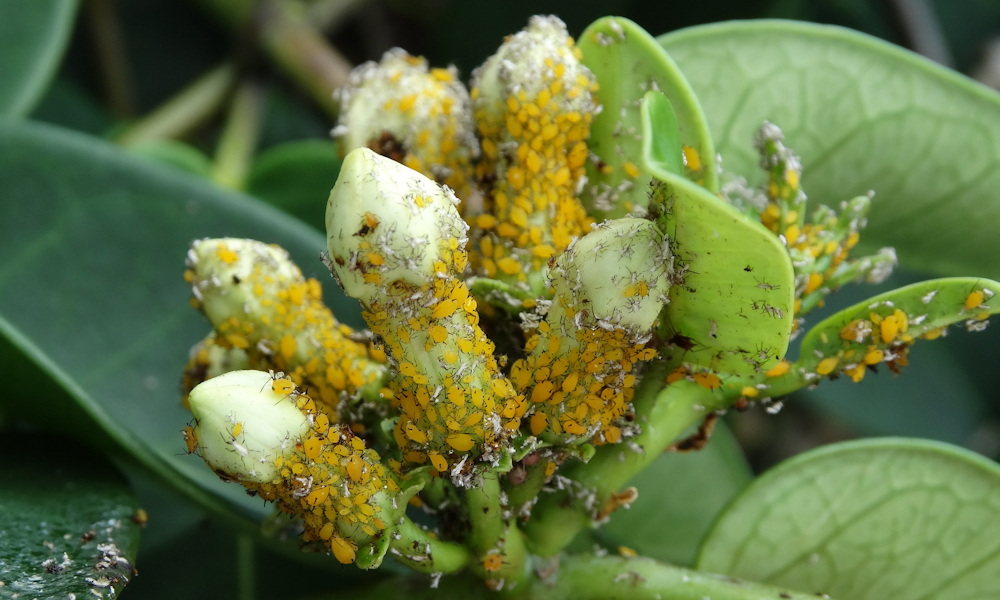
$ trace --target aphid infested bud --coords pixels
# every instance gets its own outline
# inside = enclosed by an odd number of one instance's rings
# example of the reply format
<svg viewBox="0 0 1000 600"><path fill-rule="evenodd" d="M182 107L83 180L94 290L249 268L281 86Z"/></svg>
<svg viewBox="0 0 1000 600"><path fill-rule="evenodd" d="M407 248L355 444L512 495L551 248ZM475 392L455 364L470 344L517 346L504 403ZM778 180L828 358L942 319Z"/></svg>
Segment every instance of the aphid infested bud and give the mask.
<svg viewBox="0 0 1000 600"><path fill-rule="evenodd" d="M476 122L482 142L483 158L478 167L479 180L489 182L484 191L483 214L467 216L478 230L472 264L483 275L524 286L538 297L544 294L546 262L566 249L574 238L588 231L592 222L577 196L588 154L586 142L594 115L600 110L593 96L598 86L592 72L580 62L580 53L559 18L535 16L524 30L506 39L500 49L473 73L472 94Z"/></svg>
<svg viewBox="0 0 1000 600"><path fill-rule="evenodd" d="M282 371L304 386L308 393L334 407L342 394L355 395L364 387L379 389L385 372L382 355L365 344L350 339L353 330L337 321L323 302L319 281L305 278L283 249L253 240L227 238L199 240L193 243L188 255L188 270L186 274L197 304L208 318L216 332L214 344L245 351L249 366L260 369Z"/></svg>
<svg viewBox="0 0 1000 600"><path fill-rule="evenodd" d="M426 59L412 56L400 49L396 48L385 53L380 61L363 63L353 70L348 84L337 91L335 97L340 105L339 122L333 132L343 156L357 148L366 147L425 174L455 190L464 198L471 188L473 160L479 153L468 93L457 77L456 69L429 69Z"/></svg>
<svg viewBox="0 0 1000 600"><path fill-rule="evenodd" d="M195 387L189 395L190 408L196 423L194 430L200 455L213 470L226 478L244 482L267 483L278 475L277 459L295 447L309 429L309 421L293 403L285 401L287 394L274 391L272 377L266 372L242 370L230 372L208 380Z"/></svg>
<svg viewBox="0 0 1000 600"><path fill-rule="evenodd" d="M523 390L532 403L531 432L549 439L588 441L598 444L617 442L622 436L621 419L627 414L637 378L634 367L655 356L655 349L645 347L669 292L672 255L666 239L651 221L635 218L623 218L606 222L581 238L557 259L550 273L555 294L547 315L527 344L528 356L512 365L511 378L519 390Z"/></svg>
<svg viewBox="0 0 1000 600"><path fill-rule="evenodd" d="M405 463L420 464L430 461L436 470L447 471L457 462L472 468L480 458L496 460L493 454L501 441L516 431L525 403L501 373L493 353L493 344L480 328L476 302L460 277L466 265L466 226L457 212L454 194L420 174L363 148L347 156L329 201L327 214L329 265L346 292L362 301L364 318L377 338L381 340L394 373L388 385L401 414L394 431Z"/></svg>
<svg viewBox="0 0 1000 600"><path fill-rule="evenodd" d="M376 567L387 549L386 531L398 485L382 464L378 454L348 428L336 426L326 412L306 395L298 393L292 381L258 371L234 371L204 382L191 391L190 402L195 419L194 438L199 455L223 478L237 481L266 501L274 501L282 511L301 518L304 526L303 541L321 543L342 563L354 562L361 546L365 545L367 567Z"/></svg>

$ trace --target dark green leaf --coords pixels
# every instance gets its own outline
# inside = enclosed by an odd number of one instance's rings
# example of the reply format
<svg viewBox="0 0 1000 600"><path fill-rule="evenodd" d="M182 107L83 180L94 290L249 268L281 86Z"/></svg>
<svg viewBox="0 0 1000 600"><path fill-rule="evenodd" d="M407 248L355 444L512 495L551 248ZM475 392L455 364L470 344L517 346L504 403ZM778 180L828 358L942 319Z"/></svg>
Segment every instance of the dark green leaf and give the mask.
<svg viewBox="0 0 1000 600"><path fill-rule="evenodd" d="M764 474L741 494L716 523L699 555L700 569L853 600L985 598L1000 595L1000 519L1000 468L994 463L963 449L936 442L900 439L880 439L837 444L801 455Z"/></svg>
<svg viewBox="0 0 1000 600"><path fill-rule="evenodd" d="M996 92L899 48L858 33L839 28L779 21L731 22L692 28L658 38L683 71L703 104L726 170L760 182L763 176L751 143L753 132L766 118L783 128L787 144L803 157L803 188L812 199L831 205L873 189L876 193L868 228L861 237L862 252L882 246L895 246L905 266L927 269L943 275L972 274L1000 278L994 224L1000 222L1000 171L994 167L1000 154L1000 97Z"/></svg>
<svg viewBox="0 0 1000 600"><path fill-rule="evenodd" d="M212 163L210 158L198 149L183 142L172 140L157 140L138 144L129 148L129 150L139 156L158 163L179 169L187 173L206 179L210 179L212 172Z"/></svg>
<svg viewBox="0 0 1000 600"><path fill-rule="evenodd" d="M3 50L0 54L0 116L25 116L40 98L54 73L69 39L77 4L76 0L49 0L40 2L17 0L0 0L0 46Z"/></svg>
<svg viewBox="0 0 1000 600"><path fill-rule="evenodd" d="M139 525L144 519L126 482L105 458L75 446L54 439L35 436L6 435L0 445L0 522L0 596L15 598L116 597L133 576L139 537Z"/></svg>
<svg viewBox="0 0 1000 600"><path fill-rule="evenodd" d="M693 565L698 548L717 515L730 500L751 481L752 475L743 454L732 435L724 425L718 424L707 447L699 451L686 453L664 453L627 484L637 488L639 496L627 510L621 509L612 514L610 522L592 533L593 537L612 551L622 544L635 550L641 555L685 566Z"/></svg>
<svg viewBox="0 0 1000 600"><path fill-rule="evenodd" d="M269 149L254 162L247 181L247 192L285 211L317 229L322 229L325 219L326 201L339 173L340 163L334 142L321 140L304 140L283 144Z"/></svg>
<svg viewBox="0 0 1000 600"><path fill-rule="evenodd" d="M81 436L107 439L183 493L233 521L250 526L268 511L261 501L248 498L239 486L223 484L197 457L185 455L180 430L192 417L179 405L178 380L190 346L202 338L209 326L188 304L189 291L181 276L189 240L210 236L242 236L280 244L289 251L308 276L316 276L324 285L326 297L346 322L358 325L357 306L340 295L318 257L325 241L318 232L248 197L227 193L183 173L148 164L106 143L35 123L0 123L0 180L4 181L6 218L0 221L0 239L4 240L5 256L0 268L0 331L7 345L31 359L77 402L54 413L51 406L34 406L35 422L61 421Z"/></svg>
<svg viewBox="0 0 1000 600"><path fill-rule="evenodd" d="M632 21L619 17L606 17L595 22L579 36L578 45L583 54L583 63L595 73L600 86L596 96L603 109L594 121L588 146L603 162L603 169L588 162L588 184L584 190L583 201L594 214L604 218L621 216L634 207L644 207L647 203L647 192L650 174L642 169L641 159L643 140L641 101L647 90L660 91L666 95L676 112L674 129L678 130L681 143L690 147L700 160L699 168L675 171L714 191L717 187L714 149L701 108L688 83L670 58L650 35ZM674 156L671 165L680 161L680 156ZM612 202L614 207L601 207Z"/></svg>

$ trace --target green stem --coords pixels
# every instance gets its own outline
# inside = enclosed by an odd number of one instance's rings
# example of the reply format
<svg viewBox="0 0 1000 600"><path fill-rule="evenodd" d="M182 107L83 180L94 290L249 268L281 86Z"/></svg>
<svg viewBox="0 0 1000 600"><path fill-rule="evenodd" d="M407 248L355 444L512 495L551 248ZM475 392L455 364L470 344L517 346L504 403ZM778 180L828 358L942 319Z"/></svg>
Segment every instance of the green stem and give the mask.
<svg viewBox="0 0 1000 600"><path fill-rule="evenodd" d="M674 566L639 557L633 558L581 555L553 559L547 574L512 588L505 586L502 595L510 599L543 598L547 600L648 600L658 599L681 600L816 600L819 596ZM489 598L483 584L468 577L444 577L434 589L428 586L426 580L415 580L412 576L393 578L372 586L351 590L350 596L356 600L377 600L400 597L400 590L405 590L406 600L433 600L441 598Z"/></svg>
<svg viewBox="0 0 1000 600"><path fill-rule="evenodd" d="M127 147L158 140L182 137L212 116L222 106L236 80L236 68L226 63L211 70L147 116L137 121L124 131L117 139L120 144Z"/></svg>
<svg viewBox="0 0 1000 600"><path fill-rule="evenodd" d="M505 526L501 501L501 492L499 476L495 471L488 471L482 475L482 481L480 486L471 488L466 491L466 501L470 523L469 544L473 551L480 554L496 549L500 540L504 536Z"/></svg>
<svg viewBox="0 0 1000 600"><path fill-rule="evenodd" d="M564 556L552 578L535 580L523 597L544 597L548 600L603 600L614 598L635 600L668 598L672 600L775 600L781 598L792 600L816 599L816 595L795 592L725 576L716 575L669 565L645 558L627 558L612 556Z"/></svg>
<svg viewBox="0 0 1000 600"><path fill-rule="evenodd" d="M484 473L481 486L467 490L466 497L470 526L468 545L475 554L477 561L471 567L480 576L495 583L503 581L505 586L516 585L523 581L527 574L528 556L522 533L504 514L505 508L499 475L495 470Z"/></svg>
<svg viewBox="0 0 1000 600"><path fill-rule="evenodd" d="M111 0L89 0L84 5L92 42L100 67L99 72L104 95L111 113L119 117L131 116L135 114L135 90L128 63L128 53L116 4Z"/></svg>
<svg viewBox="0 0 1000 600"><path fill-rule="evenodd" d="M406 516L403 516L390 543L390 553L401 563L419 572L427 574L454 573L463 569L471 562L472 558L467 548L459 544L440 540L421 528Z"/></svg>
<svg viewBox="0 0 1000 600"><path fill-rule="evenodd" d="M213 179L224 187L241 190L245 187L246 179L255 152L260 131L263 111L263 94L258 85L252 82L245 82L237 90L233 98L230 112L219 140L216 152Z"/></svg>
<svg viewBox="0 0 1000 600"><path fill-rule="evenodd" d="M576 483L572 489L541 497L525 529L531 550L538 555L549 556L559 552L598 515L605 503L635 475L647 466L689 427L705 418L710 412L728 406L729 400L720 390L711 391L687 380L678 381L664 388L663 384L668 367L664 361L653 365L643 378L633 402L636 412L636 421L642 432L624 443L599 447L590 461L567 469L564 475Z"/></svg>
<svg viewBox="0 0 1000 600"><path fill-rule="evenodd" d="M255 552L253 539L249 534L239 533L236 538L237 584L236 597L240 600L253 600L255 596L256 587L255 580L254 556Z"/></svg>
<svg viewBox="0 0 1000 600"><path fill-rule="evenodd" d="M332 91L346 83L352 66L347 59L328 43L321 33L309 20L307 11L300 2L269 0L200 0L202 4L236 30L245 26L251 18L266 52L277 65L300 86L331 116L336 116L338 109L332 97Z"/></svg>

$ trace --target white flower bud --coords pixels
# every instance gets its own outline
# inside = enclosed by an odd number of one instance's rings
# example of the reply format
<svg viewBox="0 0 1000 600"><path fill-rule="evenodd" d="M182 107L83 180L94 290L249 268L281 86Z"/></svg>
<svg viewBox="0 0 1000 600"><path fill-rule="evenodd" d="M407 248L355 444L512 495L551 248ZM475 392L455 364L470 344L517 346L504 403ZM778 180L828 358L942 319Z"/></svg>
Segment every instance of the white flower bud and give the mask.
<svg viewBox="0 0 1000 600"><path fill-rule="evenodd" d="M196 421L195 431L199 452L208 465L221 475L234 480L267 483L278 477L277 458L294 448L299 439L309 431L309 424L307 419L288 395L273 391L273 377L266 372L245 370L230 372L199 384L190 393L189 400L191 409Z"/></svg>

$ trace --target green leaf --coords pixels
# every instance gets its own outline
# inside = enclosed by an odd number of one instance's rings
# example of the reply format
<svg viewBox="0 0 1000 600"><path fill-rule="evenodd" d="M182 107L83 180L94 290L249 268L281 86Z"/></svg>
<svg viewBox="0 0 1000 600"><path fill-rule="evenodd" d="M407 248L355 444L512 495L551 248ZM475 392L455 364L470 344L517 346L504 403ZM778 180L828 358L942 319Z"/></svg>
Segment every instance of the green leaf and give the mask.
<svg viewBox="0 0 1000 600"><path fill-rule="evenodd" d="M142 464L177 490L232 522L252 529L269 510L262 502L249 498L240 486L223 484L197 457L185 454L180 431L192 416L181 407L177 386L190 346L202 338L210 327L189 305L189 290L181 275L188 246L195 237L242 236L279 244L288 250L307 275L320 279L328 302L346 323L359 325L357 305L342 296L318 258L326 242L320 233L249 197L227 192L183 173L150 164L96 139L33 123L0 122L0 180L4 181L5 219L0 220L0 239L4 240L5 255L0 267L0 344L28 358L67 392L74 404L22 406L42 425L61 423L62 428L94 440L106 439L116 450Z"/></svg>
<svg viewBox="0 0 1000 600"><path fill-rule="evenodd" d="M23 116L29 113L36 102L40 99L57 68L70 36L77 5L76 0L51 0L40 2L25 2L21 0L0 0L0 47L3 51L0 55L0 72L3 83L0 87L0 116Z"/></svg>
<svg viewBox="0 0 1000 600"><path fill-rule="evenodd" d="M936 442L900 439L863 440L833 445L795 457L763 475L740 495L715 525L701 551L697 568L801 590L857 600L984 598L1000 595L1000 519L1000 466L966 450Z"/></svg>
<svg viewBox="0 0 1000 600"><path fill-rule="evenodd" d="M674 249L676 277L683 282L672 286L663 316L669 337L683 336L688 342L674 346L678 357L685 362L727 374L753 374L767 369L785 354L791 334L794 296L794 275L787 251L775 235L705 189L669 171L669 158L661 155L662 145L650 144L645 147L644 164L659 185L654 184L651 194L651 209ZM644 135L651 138L652 132L664 127L654 121L671 111L666 98L660 94L647 94L642 105Z"/></svg>
<svg viewBox="0 0 1000 600"><path fill-rule="evenodd" d="M681 143L691 148L700 160L699 169L675 170L713 191L717 190L715 153L702 110L689 84L671 59L647 32L630 20L619 17L606 17L595 22L580 35L577 43L583 54L583 63L595 73L600 86L596 96L603 110L594 120L588 146L603 162L604 170L588 162L587 172L588 182L583 194L583 200L592 214L605 218L622 216L632 208L646 206L650 174L642 171L641 159L643 139L640 105L643 95L650 90L659 90L668 97L676 113L676 125ZM625 163L631 163L631 169L640 169L639 177L629 175ZM671 165L680 161L680 156L674 156Z"/></svg>
<svg viewBox="0 0 1000 600"><path fill-rule="evenodd" d="M640 555L684 566L693 565L698 548L717 515L728 502L752 480L752 474L739 446L727 428L719 422L709 444L702 450L685 453L664 453L627 483L637 488L639 495L627 510L621 509L612 514L610 522L593 532L590 536L612 550L622 545L635 549Z"/></svg>
<svg viewBox="0 0 1000 600"><path fill-rule="evenodd" d="M210 179L212 174L212 160L200 150L186 143L175 140L155 140L140 143L129 147L129 151L148 160L179 169L187 173L198 176L204 179Z"/></svg>
<svg viewBox="0 0 1000 600"><path fill-rule="evenodd" d="M48 598L85 597L116 597L133 576L139 537L139 524L143 518L128 484L106 459L80 447L50 438L7 434L0 443L0 493L0 580L4 597Z"/></svg>
<svg viewBox="0 0 1000 600"><path fill-rule="evenodd" d="M335 144L328 140L317 140L313 139L286 143L273 147L264 153L254 162L247 180L247 192L321 230L325 221L326 200L338 176L340 165Z"/></svg>
<svg viewBox="0 0 1000 600"><path fill-rule="evenodd" d="M1000 155L1000 94L902 49L856 32L834 27L777 21L727 23L691 28L658 38L683 71L703 104L725 169L759 183L763 177L750 141L755 130L765 118L783 128L787 144L800 154L804 167L803 188L812 199L831 205L874 189L877 195L858 250L866 253L880 246L894 246L905 265L948 275L970 273L1000 279L1000 262L996 261L994 224L1000 222L1000 170L994 168Z"/></svg>

